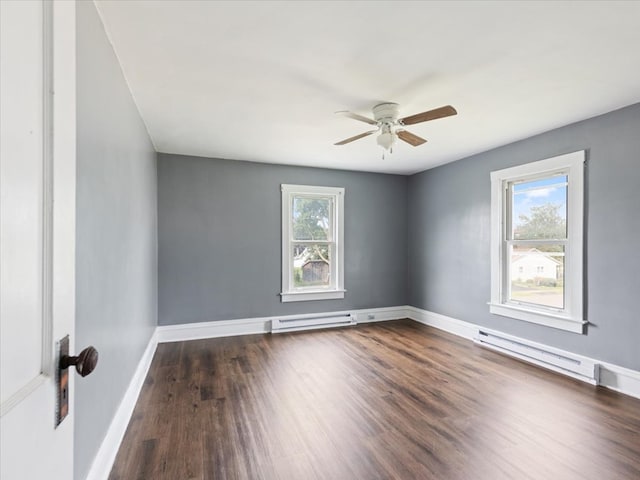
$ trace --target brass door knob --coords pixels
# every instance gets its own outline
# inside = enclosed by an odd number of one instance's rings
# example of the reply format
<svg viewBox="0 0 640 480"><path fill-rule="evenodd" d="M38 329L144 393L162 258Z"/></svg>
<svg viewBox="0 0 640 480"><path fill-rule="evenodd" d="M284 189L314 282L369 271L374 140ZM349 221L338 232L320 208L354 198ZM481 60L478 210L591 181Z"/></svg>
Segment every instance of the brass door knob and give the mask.
<svg viewBox="0 0 640 480"><path fill-rule="evenodd" d="M80 352L79 356L70 356L64 355L60 360L60 368L65 369L70 366L75 365L77 373L81 376L84 377L90 374L95 368L98 362L98 351L93 346L89 346Z"/></svg>

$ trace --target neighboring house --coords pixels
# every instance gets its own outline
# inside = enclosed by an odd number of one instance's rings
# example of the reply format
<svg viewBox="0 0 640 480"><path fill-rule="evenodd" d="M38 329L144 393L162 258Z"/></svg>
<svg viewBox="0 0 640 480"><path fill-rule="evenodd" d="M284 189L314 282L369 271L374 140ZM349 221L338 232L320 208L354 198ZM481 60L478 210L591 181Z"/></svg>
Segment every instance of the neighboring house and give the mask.
<svg viewBox="0 0 640 480"><path fill-rule="evenodd" d="M302 267L303 275L303 281L311 283L327 283L329 279L330 272L329 265L326 261L322 260L310 260L305 263Z"/></svg>
<svg viewBox="0 0 640 480"><path fill-rule="evenodd" d="M525 251L515 252L511 265L511 279L518 281L524 281L544 278L557 280L562 278L563 268L562 262L558 261L547 252L543 252L534 248Z"/></svg>

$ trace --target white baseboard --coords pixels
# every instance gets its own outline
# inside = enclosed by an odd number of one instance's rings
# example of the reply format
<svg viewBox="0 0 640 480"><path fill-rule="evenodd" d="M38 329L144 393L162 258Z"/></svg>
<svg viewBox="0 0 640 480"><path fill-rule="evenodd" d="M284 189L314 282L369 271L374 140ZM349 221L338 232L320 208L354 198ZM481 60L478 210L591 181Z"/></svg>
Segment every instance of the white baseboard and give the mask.
<svg viewBox="0 0 640 480"><path fill-rule="evenodd" d="M395 307L391 307L357 310L353 311L357 314L357 323L368 323L404 319L408 318L407 306L399 306Z"/></svg>
<svg viewBox="0 0 640 480"><path fill-rule="evenodd" d="M160 326L157 329L159 343L242 335L267 333L271 331L271 321L275 319L301 319L307 317L352 314L357 318L357 323L363 323L393 320L407 318L406 305L397 307L392 307L352 310L333 312L322 312L310 314L262 317L227 320L197 323Z"/></svg>
<svg viewBox="0 0 640 480"><path fill-rule="evenodd" d="M615 365L607 363L601 362L600 367L600 385L604 386L611 389L640 399L640 372Z"/></svg>
<svg viewBox="0 0 640 480"><path fill-rule="evenodd" d="M474 324L443 315L410 306L406 306L408 318L423 324L428 325L470 340L474 340L473 339L478 330L479 326Z"/></svg>
<svg viewBox="0 0 640 480"><path fill-rule="evenodd" d="M267 317L260 318L251 318L184 324L161 326L157 327L158 342L161 343L223 337L267 333L269 332L271 318Z"/></svg>
<svg viewBox="0 0 640 480"><path fill-rule="evenodd" d="M604 362L589 357L581 356L580 357L600 365L600 372L599 385L640 399L640 372ZM479 329L487 329L475 324L407 305L407 317L420 323L451 333L472 341ZM538 344L538 345L568 356L579 356L572 352L568 352L549 346ZM496 332L517 340L519 338L500 332Z"/></svg>
<svg viewBox="0 0 640 480"><path fill-rule="evenodd" d="M154 331L140 360L123 398L114 416L89 470L86 480L107 480L130 420L146 377L157 346L157 335Z"/></svg>

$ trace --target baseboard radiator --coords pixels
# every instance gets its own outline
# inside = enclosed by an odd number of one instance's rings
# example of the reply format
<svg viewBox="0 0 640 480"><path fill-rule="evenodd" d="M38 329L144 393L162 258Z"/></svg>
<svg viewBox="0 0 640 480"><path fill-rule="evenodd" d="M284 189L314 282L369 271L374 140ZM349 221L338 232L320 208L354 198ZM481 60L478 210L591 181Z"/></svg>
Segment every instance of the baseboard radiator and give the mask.
<svg viewBox="0 0 640 480"><path fill-rule="evenodd" d="M565 353L560 353L547 349L540 345L530 343L522 339L516 339L479 329L474 339L477 344L543 367L578 379L595 385L599 384L599 364Z"/></svg>
<svg viewBox="0 0 640 480"><path fill-rule="evenodd" d="M307 315L299 317L276 318L271 321L271 333L277 333L306 330L356 325L357 321L355 314L348 313L344 314L327 316L311 316Z"/></svg>

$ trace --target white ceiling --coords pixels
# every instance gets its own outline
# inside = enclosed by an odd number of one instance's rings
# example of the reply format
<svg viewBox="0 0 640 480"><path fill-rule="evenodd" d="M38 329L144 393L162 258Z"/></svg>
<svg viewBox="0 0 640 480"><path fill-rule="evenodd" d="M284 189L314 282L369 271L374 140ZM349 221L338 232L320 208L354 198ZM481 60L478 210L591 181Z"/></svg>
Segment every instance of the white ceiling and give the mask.
<svg viewBox="0 0 640 480"><path fill-rule="evenodd" d="M96 2L106 28L142 116L157 150L161 152L264 162L395 173L413 173L640 101L640 2L560 1L505 2L501 1L420 2L416 1L277 1L100 1ZM384 161L374 135L343 146L333 146L337 141L371 129L369 125L333 114L339 110L348 110L371 117L371 107L382 101L399 102L401 117L449 104L457 108L459 115L412 126L408 130L429 140L417 148L401 142Z"/></svg>

